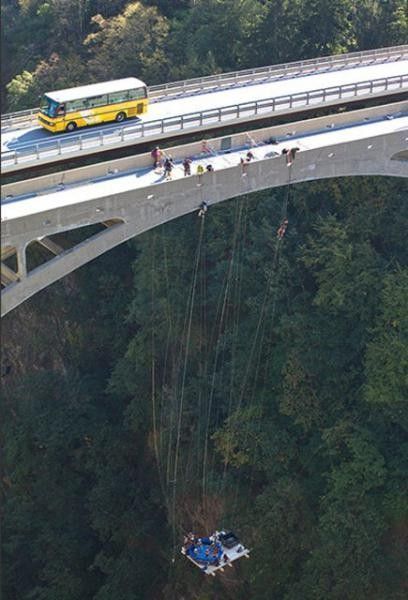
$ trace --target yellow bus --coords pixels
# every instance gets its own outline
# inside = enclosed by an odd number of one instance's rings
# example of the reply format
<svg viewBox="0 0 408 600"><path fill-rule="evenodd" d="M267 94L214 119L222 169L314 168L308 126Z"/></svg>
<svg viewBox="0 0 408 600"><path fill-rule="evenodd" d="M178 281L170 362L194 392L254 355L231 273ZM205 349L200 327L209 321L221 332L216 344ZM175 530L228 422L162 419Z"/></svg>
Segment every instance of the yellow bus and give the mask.
<svg viewBox="0 0 408 600"><path fill-rule="evenodd" d="M54 133L64 131L71 132L80 127L111 121L121 122L130 117L134 117L147 111L148 104L147 89L145 83L133 77L50 92L45 94L41 102L40 111L37 116L41 126Z"/></svg>

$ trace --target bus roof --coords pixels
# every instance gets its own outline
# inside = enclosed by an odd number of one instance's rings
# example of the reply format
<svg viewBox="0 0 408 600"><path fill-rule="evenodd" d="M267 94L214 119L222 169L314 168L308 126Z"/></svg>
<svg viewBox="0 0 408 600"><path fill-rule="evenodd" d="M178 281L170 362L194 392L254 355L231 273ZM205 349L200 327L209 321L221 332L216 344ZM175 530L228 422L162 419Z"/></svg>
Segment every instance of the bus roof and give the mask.
<svg viewBox="0 0 408 600"><path fill-rule="evenodd" d="M127 78L88 85L49 92L44 95L59 103L90 97L131 89L146 87L145 83L136 78L131 77Z"/></svg>

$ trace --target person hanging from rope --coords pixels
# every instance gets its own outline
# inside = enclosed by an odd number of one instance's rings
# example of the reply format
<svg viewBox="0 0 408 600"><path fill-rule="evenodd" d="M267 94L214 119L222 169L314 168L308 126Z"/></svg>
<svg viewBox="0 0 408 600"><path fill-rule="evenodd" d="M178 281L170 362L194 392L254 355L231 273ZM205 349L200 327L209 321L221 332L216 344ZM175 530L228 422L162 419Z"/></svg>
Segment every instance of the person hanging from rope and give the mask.
<svg viewBox="0 0 408 600"><path fill-rule="evenodd" d="M163 157L163 153L159 147L160 146L156 146L151 152L151 156L153 160L153 168L156 169L160 167L161 167L162 157Z"/></svg>
<svg viewBox="0 0 408 600"><path fill-rule="evenodd" d="M285 235L288 224L288 220L286 217L282 222L277 231L277 236L279 240L283 239L284 235Z"/></svg>
<svg viewBox="0 0 408 600"><path fill-rule="evenodd" d="M299 149L298 147L294 147L289 149L285 148L282 150L282 154L286 155L286 162L287 166L291 166L295 158L296 153Z"/></svg>
<svg viewBox="0 0 408 600"><path fill-rule="evenodd" d="M204 201L203 201L200 206L200 208L198 214L198 216L203 219L208 209L208 204Z"/></svg>
<svg viewBox="0 0 408 600"><path fill-rule="evenodd" d="M242 176L246 176L247 167L248 163L242 156L240 159L240 163L242 171Z"/></svg>

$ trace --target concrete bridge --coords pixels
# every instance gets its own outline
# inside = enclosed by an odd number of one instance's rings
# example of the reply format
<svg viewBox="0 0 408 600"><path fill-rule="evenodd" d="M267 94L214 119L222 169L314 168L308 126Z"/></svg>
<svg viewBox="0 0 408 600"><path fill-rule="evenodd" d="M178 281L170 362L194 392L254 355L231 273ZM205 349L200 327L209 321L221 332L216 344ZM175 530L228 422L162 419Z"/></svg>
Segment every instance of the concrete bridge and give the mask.
<svg viewBox="0 0 408 600"><path fill-rule="evenodd" d="M3 173L11 173L67 160L78 160L84 156L117 151L178 136L195 135L214 129L243 125L263 119L271 119L302 112L327 111L329 107L351 105L356 102L373 103L381 99L383 103L399 100L408 90L408 46L393 47L321 58L212 76L149 88L150 105L147 113L138 119L131 119L122 123L101 124L72 133L59 133L52 135L37 124L32 111L2 116L1 165Z"/></svg>
<svg viewBox="0 0 408 600"><path fill-rule="evenodd" d="M294 183L336 177L367 175L408 177L408 101L394 104L277 126L175 147L167 150L175 162L172 180L167 181L152 169L150 154L142 154L59 173L4 186L2 192L2 308L2 316L49 285L119 244L152 228L198 209L204 200L210 207L222 201L255 191ZM37 244L47 249L49 259L31 270L27 270L27 253ZM85 239L71 247L64 243L62 234L82 229ZM186 156L192 157L192 175L185 178L181 163ZM299 148L292 166L288 166L284 149ZM197 175L197 164L213 166L215 171ZM240 164L250 148L255 158L248 163Z"/></svg>

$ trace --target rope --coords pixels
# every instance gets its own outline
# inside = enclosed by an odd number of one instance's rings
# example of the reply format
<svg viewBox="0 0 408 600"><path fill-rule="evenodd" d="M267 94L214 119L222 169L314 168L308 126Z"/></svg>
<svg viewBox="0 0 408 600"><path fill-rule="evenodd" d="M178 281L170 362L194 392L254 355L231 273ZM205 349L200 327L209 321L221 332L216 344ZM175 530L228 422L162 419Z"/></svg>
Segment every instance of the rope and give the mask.
<svg viewBox="0 0 408 600"><path fill-rule="evenodd" d="M233 234L231 255L224 282L225 289L224 289L221 313L219 320L218 332L210 392L209 404L207 412L205 431L202 476L202 485L203 505L205 505L205 500L208 481L208 451L210 423L214 396L217 371L217 366L220 354L224 355L226 344L226 336L223 337L223 344L220 343L221 330L227 319L227 305L233 270L236 262L235 258L237 246L237 242L241 225L243 203L239 202L236 206L235 222ZM219 409L216 414L216 419L218 423ZM213 338L215 338L215 327L214 325ZM214 345L215 339L213 339L212 347ZM214 463L215 456L212 458Z"/></svg>
<svg viewBox="0 0 408 600"><path fill-rule="evenodd" d="M176 494L178 467L182 420L184 401L185 384L188 358L190 344L192 320L194 303L197 277L198 270L200 259L201 246L203 235L205 218L201 220L199 239L196 255L195 265L192 285L191 290L190 302L186 340L186 344L183 369L177 426L177 433L173 474L172 521L173 547L173 553L172 562L175 562L176 546Z"/></svg>
<svg viewBox="0 0 408 600"><path fill-rule="evenodd" d="M260 363L265 330L262 331L262 337L258 346L257 343L260 328L264 318L273 281L276 268L276 277L278 277L280 268L279 258L279 254L282 238L278 237L276 242L274 256L271 270L268 276L267 284L263 302L258 321L254 338L249 357L242 387L242 390L236 410L239 410L242 404L250 369L254 355L255 348L258 348L258 352L251 398L249 406L252 404L255 394L256 384L259 374ZM281 215L282 220L286 218L289 202L292 179L292 162L288 167L288 180L286 193L282 204ZM271 316L271 328L272 328L276 310L277 290L276 286L273 297ZM239 479L237 482L234 497L232 515L235 516L238 503L238 495ZM254 466L252 464L251 473L251 486L252 488ZM244 445L246 445L248 432L244 441Z"/></svg>
<svg viewBox="0 0 408 600"><path fill-rule="evenodd" d="M258 147L266 144L265 143L265 142L261 140L258 142L247 132L246 131L246 135L249 140L252 147Z"/></svg>
<svg viewBox="0 0 408 600"><path fill-rule="evenodd" d="M166 499L163 480L157 436L156 396L155 373L155 336L154 313L155 300L154 287L155 259L155 248L156 236L153 232L151 247L151 317L152 321L151 340L151 351L152 355L151 374L151 393L152 409L153 431L153 443L155 456L158 472L159 481L162 492Z"/></svg>
<svg viewBox="0 0 408 600"><path fill-rule="evenodd" d="M231 361L230 390L227 414L230 415L232 411L233 401L235 397L234 390L234 384L236 372L235 366L236 350L236 346L238 338L240 309L241 305L242 279L242 272L243 268L242 259L242 255L240 260L238 260L238 265L236 289L236 303L237 307L233 324L233 340L231 356ZM241 247L242 253L245 246L246 237L247 210L244 216L243 237ZM226 461L224 465L222 484L222 492L225 488L226 478L228 467L228 462ZM227 458L231 449L231 445L228 443L227 450ZM242 211L243 203L241 206L241 213Z"/></svg>

